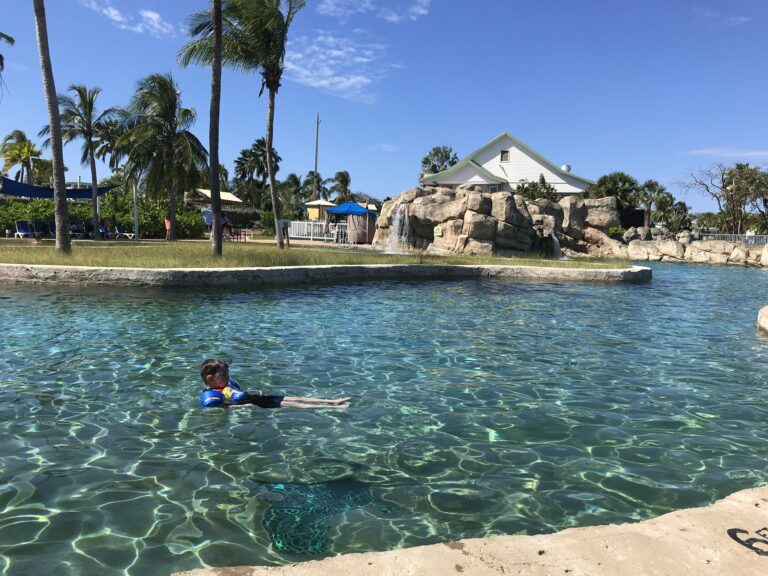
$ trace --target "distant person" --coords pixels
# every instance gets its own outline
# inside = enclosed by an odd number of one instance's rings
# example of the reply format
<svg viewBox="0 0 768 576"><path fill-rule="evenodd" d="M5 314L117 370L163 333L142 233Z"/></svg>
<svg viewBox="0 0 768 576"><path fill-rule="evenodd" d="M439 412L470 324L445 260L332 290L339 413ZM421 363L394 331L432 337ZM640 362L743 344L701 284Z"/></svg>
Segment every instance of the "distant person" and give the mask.
<svg viewBox="0 0 768 576"><path fill-rule="evenodd" d="M226 239L231 239L232 235L232 227L230 223L228 218L224 212L222 212L221 217L222 233Z"/></svg>
<svg viewBox="0 0 768 576"><path fill-rule="evenodd" d="M261 392L250 392L242 391L237 383L229 377L229 368L227 363L217 359L207 359L201 366L200 373L206 387L202 393L200 399L202 407L250 407L271 408L290 407L304 409L320 409L324 408L337 409L345 409L349 407L349 397L337 399L326 399L310 397L296 397L280 395L265 395Z"/></svg>
<svg viewBox="0 0 768 576"><path fill-rule="evenodd" d="M170 216L166 214L165 218L166 240L169 240L170 238L171 223Z"/></svg>

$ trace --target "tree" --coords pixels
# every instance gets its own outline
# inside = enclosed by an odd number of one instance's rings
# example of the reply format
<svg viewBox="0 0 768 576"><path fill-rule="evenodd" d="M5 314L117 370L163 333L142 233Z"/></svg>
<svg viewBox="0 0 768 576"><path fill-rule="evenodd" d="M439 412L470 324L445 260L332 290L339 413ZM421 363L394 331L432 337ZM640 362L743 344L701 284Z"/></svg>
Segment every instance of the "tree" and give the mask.
<svg viewBox="0 0 768 576"><path fill-rule="evenodd" d="M266 181L268 177L267 165L266 142L265 138L258 138L251 147L243 150L235 161L235 174L238 178L249 181L253 181L258 180L262 188L266 188ZM279 172L279 165L282 159L273 147L272 150L272 160L275 173Z"/></svg>
<svg viewBox="0 0 768 576"><path fill-rule="evenodd" d="M327 185L331 180L324 180L318 171L317 175L312 169L307 174L302 182L302 188L306 197L313 198L315 190L315 182L317 179L317 192L319 197L318 199L328 200L330 195L330 191Z"/></svg>
<svg viewBox="0 0 768 576"><path fill-rule="evenodd" d="M71 243L69 225L69 216L66 193L64 173L63 148L58 103L50 56L44 0L33 0L36 28L37 41L42 75L43 86L47 104L50 126L50 136L52 152L53 172L54 206L56 236L55 240L57 253L66 254L71 253Z"/></svg>
<svg viewBox="0 0 768 576"><path fill-rule="evenodd" d="M127 150L127 173L136 175L141 174L141 180L150 196L159 197L165 193L169 193L170 240L176 240L176 217L178 193L196 186L200 180L200 171L206 167L208 155L202 144L190 130L196 118L195 109L182 107L180 91L171 74L153 74L140 81L127 109L127 130L116 145Z"/></svg>
<svg viewBox="0 0 768 576"><path fill-rule="evenodd" d="M445 146L435 146L421 159L421 177L431 174L435 174L443 171L458 163L458 157L451 147Z"/></svg>
<svg viewBox="0 0 768 576"><path fill-rule="evenodd" d="M302 219L306 214L304 203L310 196L307 195L307 190L302 186L302 182L298 175L294 173L290 173L280 185L280 196L284 214L291 219Z"/></svg>
<svg viewBox="0 0 768 576"><path fill-rule="evenodd" d="M213 215L211 232L212 254L214 258L221 258L223 251L221 209L219 151L220 107L221 93L222 59L222 0L212 0L212 16L214 31L214 49L211 64L212 73L211 90L209 143L210 165L209 185L211 192L212 215Z"/></svg>
<svg viewBox="0 0 768 576"><path fill-rule="evenodd" d="M4 33L0 32L0 41L3 41L12 46L15 42L14 38ZM0 89L3 84L2 76L2 72L4 71L4 57L2 53L0 53Z"/></svg>
<svg viewBox="0 0 768 576"><path fill-rule="evenodd" d="M718 210L722 217L723 232L731 234L743 234L746 230L747 208L754 191L754 181L759 178L759 168L750 168L748 164L737 164L732 167L719 163L706 168L689 172L690 180L681 184L689 191L696 191L715 200L718 206Z"/></svg>
<svg viewBox="0 0 768 576"><path fill-rule="evenodd" d="M273 139L276 95L279 89L283 72L288 32L295 16L305 5L305 0L222 0L223 26L222 55L224 63L242 70L260 72L263 79L259 96L267 89L268 95L267 118L265 146L268 151L273 149ZM210 10L193 14L190 35L196 39L186 45L178 55L183 65L193 61L205 63L212 61L212 31ZM279 248L284 248L282 228L279 224L281 214L275 172L271 155L267 154L267 166L276 232L276 241Z"/></svg>
<svg viewBox="0 0 768 576"><path fill-rule="evenodd" d="M637 195L637 201L645 208L644 221L644 226L650 227L651 223L651 217L653 210L661 195L666 193L666 188L654 180L648 180L638 188Z"/></svg>
<svg viewBox="0 0 768 576"><path fill-rule="evenodd" d="M124 155L125 151L118 148L117 144L120 139L126 132L126 125L124 121L115 117L110 117L101 122L96 128L97 140L95 150L95 156L104 162L109 157L108 165L113 172L116 171ZM125 111L120 109L114 108L114 116L125 117Z"/></svg>
<svg viewBox="0 0 768 576"><path fill-rule="evenodd" d="M33 184L33 160L39 159L42 152L35 145L32 141L28 139L24 131L20 130L14 130L5 136L0 146L0 150L4 163L2 172L6 173L15 166L19 166L19 170L15 174L14 179L29 184Z"/></svg>
<svg viewBox="0 0 768 576"><path fill-rule="evenodd" d="M585 191L585 198L600 198L613 196L617 198L617 206L620 211L636 207L638 202L637 195L639 185L636 179L629 175L623 172L618 171L603 176L599 179Z"/></svg>
<svg viewBox="0 0 768 576"><path fill-rule="evenodd" d="M340 204L346 202L352 201L352 192L350 188L351 178L348 171L338 171L331 181L332 185L329 191L336 194L335 203Z"/></svg>
<svg viewBox="0 0 768 576"><path fill-rule="evenodd" d="M554 202L558 202L560 197L555 187L547 182L543 174L540 174L538 182L531 182L523 181L515 188L515 193L521 195L528 200L545 199Z"/></svg>
<svg viewBox="0 0 768 576"><path fill-rule="evenodd" d="M101 124L114 116L115 110L111 108L107 109L100 114L97 113L96 101L102 90L97 87L90 89L83 85L70 85L68 91L74 93L74 98L66 94L58 94L63 145L78 139L83 141L81 152L81 166L89 165L91 174L92 206L92 219L95 239L100 239L98 232L100 224L98 210L98 184L96 166L96 152ZM46 126L37 134L42 137L50 135L50 127ZM50 138L42 144L45 148L50 145Z"/></svg>

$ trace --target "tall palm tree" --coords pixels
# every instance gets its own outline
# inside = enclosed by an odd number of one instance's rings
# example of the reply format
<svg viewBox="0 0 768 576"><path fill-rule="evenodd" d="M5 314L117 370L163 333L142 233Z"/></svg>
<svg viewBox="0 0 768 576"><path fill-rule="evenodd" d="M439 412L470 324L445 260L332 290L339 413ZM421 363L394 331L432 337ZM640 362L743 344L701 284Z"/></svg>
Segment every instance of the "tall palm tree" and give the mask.
<svg viewBox="0 0 768 576"><path fill-rule="evenodd" d="M180 91L171 74L153 74L139 81L136 92L127 108L127 132L117 142L118 148L125 148L127 155L126 169L129 174L140 174L147 193L151 196L159 197L167 192L169 196L169 218L170 222L169 239L176 240L176 213L178 193L199 184L201 170L207 168L208 152L190 129L196 118L195 109L182 107Z"/></svg>
<svg viewBox="0 0 768 576"><path fill-rule="evenodd" d="M351 189L350 190L351 178L348 171L340 171L336 173L331 182L330 192L337 194L335 200L337 204L339 204L351 201L353 197Z"/></svg>
<svg viewBox="0 0 768 576"><path fill-rule="evenodd" d="M211 234L212 254L214 258L221 258L223 250L223 232L221 216L221 204L219 167L219 139L221 88L222 64L222 7L221 0L212 0L212 16L214 32L214 49L211 67L212 71L209 134L210 173L209 178L211 194L211 203L213 216Z"/></svg>
<svg viewBox="0 0 768 576"><path fill-rule="evenodd" d="M283 182L280 183L280 195L283 211L288 217L301 219L306 213L304 203L308 197L299 176L294 173L290 173Z"/></svg>
<svg viewBox="0 0 768 576"><path fill-rule="evenodd" d="M114 173L118 168L125 154L125 151L118 148L117 144L119 140L126 132L126 124L119 117L124 115L124 111L115 108L113 116L104 120L96 128L97 141L95 148L95 157L103 161L108 159L108 166Z"/></svg>
<svg viewBox="0 0 768 576"><path fill-rule="evenodd" d="M58 94L58 102L60 110L62 137L63 144L67 144L80 138L83 142L81 149L81 166L89 165L91 174L92 206L92 215L94 238L101 239L101 235L98 233L100 224L98 209L98 185L96 165L96 152L99 145L99 137L102 124L114 117L116 110L110 107L99 114L97 110L96 101L102 90L98 87L89 90L85 85L69 85L68 91L73 93L75 97L64 94ZM47 136L50 132L50 127L46 126L37 134L42 137ZM43 147L50 145L50 138L44 142Z"/></svg>
<svg viewBox="0 0 768 576"><path fill-rule="evenodd" d="M1 171L7 173L9 169L15 166L20 166L14 177L15 180L31 184L33 183L33 159L38 159L42 153L35 145L32 141L28 139L24 131L20 130L14 130L4 137L0 149L4 164Z"/></svg>
<svg viewBox="0 0 768 576"><path fill-rule="evenodd" d="M56 250L61 254L67 254L71 252L71 243L69 225L69 215L66 194L64 173L63 148L58 103L50 56L44 0L33 0L37 39L44 92L46 97L50 126L50 133L53 167L54 209L56 234Z"/></svg>
<svg viewBox="0 0 768 576"><path fill-rule="evenodd" d="M262 78L260 96L266 88L268 95L267 120L265 143L266 150L273 149L273 137L276 94L280 86L283 71L288 31L296 13L305 6L305 0L223 0L223 55L224 63L241 70L261 72ZM190 35L195 39L184 47L178 56L183 65L192 62L209 63L212 58L212 20L210 11L197 12L191 19ZM267 170L270 186L276 230L277 247L284 248L282 229L280 225L280 207L275 172L271 156L267 154Z"/></svg>

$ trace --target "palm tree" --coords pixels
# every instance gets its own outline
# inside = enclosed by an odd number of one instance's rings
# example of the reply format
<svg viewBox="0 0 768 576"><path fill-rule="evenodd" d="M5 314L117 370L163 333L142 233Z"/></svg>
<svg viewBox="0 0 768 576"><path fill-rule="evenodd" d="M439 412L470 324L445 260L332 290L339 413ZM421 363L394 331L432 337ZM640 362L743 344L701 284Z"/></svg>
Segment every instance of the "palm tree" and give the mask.
<svg viewBox="0 0 768 576"><path fill-rule="evenodd" d="M56 237L56 250L61 254L67 254L71 252L71 243L69 225L69 215L66 194L64 173L63 148L58 103L50 56L44 0L33 0L33 4L36 24L37 41L41 67L43 86L47 104L49 117L53 167L54 206Z"/></svg>
<svg viewBox="0 0 768 576"><path fill-rule="evenodd" d="M0 41L3 41L12 46L15 42L14 38L4 33L0 32ZM0 53L0 86L2 86L2 73L4 70L4 57L2 53Z"/></svg>
<svg viewBox="0 0 768 576"><path fill-rule="evenodd" d="M315 199L321 199L328 200L330 193L329 189L326 185L332 180L325 180L321 177L319 171L316 176L314 171L310 170L307 174L302 182L302 188L306 196ZM315 177L317 176L317 194L320 198L314 198L315 192Z"/></svg>
<svg viewBox="0 0 768 576"><path fill-rule="evenodd" d="M620 211L635 207L638 201L637 194L639 187L637 180L633 177L621 171L617 171L601 177L585 191L585 198L600 198L614 196L617 198L617 206Z"/></svg>
<svg viewBox="0 0 768 576"><path fill-rule="evenodd" d="M223 250L220 185L219 146L220 111L221 91L222 61L222 7L221 0L212 0L212 16L214 31L214 49L211 67L212 71L210 112L209 133L210 172L209 176L212 212L213 216L211 234L212 254L214 258L221 258Z"/></svg>
<svg viewBox="0 0 768 576"><path fill-rule="evenodd" d="M200 170L206 167L208 154L196 136L189 131L196 118L194 109L182 107L179 88L170 74L153 74L139 81L136 92L127 108L127 133L117 141L117 147L127 149L127 173L136 175L141 174L141 180L150 196L158 197L167 192L170 200L168 217L170 221L169 240L176 240L176 210L178 193L199 184Z"/></svg>
<svg viewBox="0 0 768 576"><path fill-rule="evenodd" d="M302 185L301 179L294 173L290 173L283 182L280 183L280 196L284 214L292 219L296 218L300 219L304 216L306 212L304 204L307 198L306 191Z"/></svg>
<svg viewBox="0 0 768 576"><path fill-rule="evenodd" d="M651 217L654 207L657 203L662 195L667 193L665 187L655 180L648 180L639 187L637 194L638 201L644 206L645 213L644 216L644 226L648 228L651 224Z"/></svg>
<svg viewBox="0 0 768 576"><path fill-rule="evenodd" d="M351 178L348 171L338 171L331 181L333 185L331 187L329 191L336 194L335 200L337 204L352 201L352 192L350 188Z"/></svg>
<svg viewBox="0 0 768 576"><path fill-rule="evenodd" d="M445 146L435 146L421 159L421 177L430 174L435 174L443 171L458 163L458 157L451 147Z"/></svg>
<svg viewBox="0 0 768 576"><path fill-rule="evenodd" d="M14 130L4 137L0 149L4 164L1 172L7 173L9 169L15 166L19 166L19 170L15 174L14 179L29 184L33 184L33 159L38 159L42 153L26 135L22 130Z"/></svg>
<svg viewBox="0 0 768 576"><path fill-rule="evenodd" d="M98 184L96 166L96 151L99 144L99 136L102 124L114 117L116 111L110 107L99 114L97 112L96 101L102 90L97 87L90 89L83 85L70 85L67 91L75 94L74 98L66 94L58 94L58 102L60 110L62 137L64 145L80 138L83 142L81 149L81 166L89 165L91 174L92 206L92 215L94 238L102 239L98 233L100 224L98 210ZM46 126L37 134L42 137L47 136L50 131L50 127ZM50 138L44 142L43 147L50 145Z"/></svg>
<svg viewBox="0 0 768 576"><path fill-rule="evenodd" d="M124 150L120 150L117 145L118 141L126 132L126 126L123 120L117 118L114 116L124 116L125 112L119 109L115 108L113 117L107 118L96 127L96 133L97 139L95 149L95 157L103 161L109 158L108 165L113 172L117 170L121 161L124 156Z"/></svg>
<svg viewBox="0 0 768 576"><path fill-rule="evenodd" d="M235 68L248 71L259 71L262 76L261 95L266 88L268 94L267 121L265 144L266 150L272 150L276 96L283 73L288 31L296 13L305 6L305 0L223 0L223 37L222 46L224 62ZM185 65L194 62L209 63L212 59L212 20L210 11L197 12L191 19L190 35L196 39L186 45L179 54L180 61ZM281 215L275 172L271 155L267 153L267 168L275 222L277 246L284 248L282 229L279 222Z"/></svg>
<svg viewBox="0 0 768 576"><path fill-rule="evenodd" d="M251 182L257 179L260 183L262 188L266 188L266 180L268 176L267 166L266 141L263 137L257 139L250 148L242 150L239 157L235 161L235 175L239 178ZM279 172L279 164L282 160L274 148L272 148L272 160L275 173Z"/></svg>

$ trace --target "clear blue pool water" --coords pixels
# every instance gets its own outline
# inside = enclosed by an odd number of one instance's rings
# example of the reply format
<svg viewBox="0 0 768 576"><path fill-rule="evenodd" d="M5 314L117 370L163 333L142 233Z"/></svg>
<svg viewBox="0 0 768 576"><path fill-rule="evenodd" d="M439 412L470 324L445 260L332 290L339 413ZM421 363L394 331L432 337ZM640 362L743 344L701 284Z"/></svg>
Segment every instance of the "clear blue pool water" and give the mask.
<svg viewBox="0 0 768 576"><path fill-rule="evenodd" d="M140 574L162 574L206 565L279 564L331 554L386 549L496 534L544 533L575 526L639 520L684 507L705 505L730 493L768 482L768 339L755 332L756 312L768 302L768 270L655 264L653 282L645 285L596 285L491 281L366 283L279 290L82 289L0 286L3 328L0 338L0 569L13 574ZM297 395L354 396L348 412L249 409L224 411L198 409L200 361L211 356L224 357L241 385Z"/></svg>

